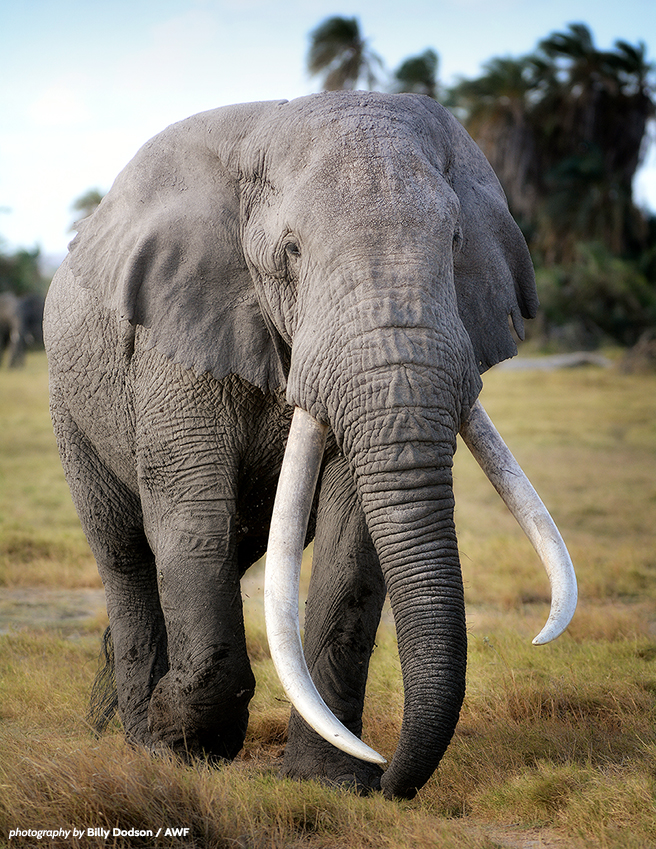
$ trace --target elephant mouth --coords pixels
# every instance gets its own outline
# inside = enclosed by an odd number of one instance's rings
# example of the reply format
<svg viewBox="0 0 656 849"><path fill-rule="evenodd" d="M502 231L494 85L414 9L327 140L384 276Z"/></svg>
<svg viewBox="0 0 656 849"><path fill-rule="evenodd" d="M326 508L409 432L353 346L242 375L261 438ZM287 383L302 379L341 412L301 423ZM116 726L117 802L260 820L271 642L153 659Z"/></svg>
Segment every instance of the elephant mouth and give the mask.
<svg viewBox="0 0 656 849"><path fill-rule="evenodd" d="M328 427L297 407L294 414L273 511L266 562L264 598L266 629L272 658L281 683L296 710L319 735L343 751L368 762L383 764L386 760L347 729L328 708L312 681L305 660L300 636L298 598L301 563L308 521L322 459ZM562 634L572 619L577 603L577 587L575 573L566 547L552 518L478 400L460 430L463 440L528 537L545 567L551 586L551 607L547 623L532 642L537 645L545 644Z"/></svg>

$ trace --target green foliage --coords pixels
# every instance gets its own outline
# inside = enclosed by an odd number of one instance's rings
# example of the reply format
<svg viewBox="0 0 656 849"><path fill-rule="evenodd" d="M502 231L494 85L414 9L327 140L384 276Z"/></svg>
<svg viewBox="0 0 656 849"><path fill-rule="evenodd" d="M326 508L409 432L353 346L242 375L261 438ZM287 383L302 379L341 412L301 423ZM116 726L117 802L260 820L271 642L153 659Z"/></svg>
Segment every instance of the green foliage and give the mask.
<svg viewBox="0 0 656 849"><path fill-rule="evenodd" d="M610 341L629 346L635 345L644 332L656 325L656 286L650 283L635 262L614 256L605 245L598 243L585 243L576 245L576 253L572 264L538 268L537 283L544 320L552 327L567 328L576 345L594 346Z"/></svg>
<svg viewBox="0 0 656 849"><path fill-rule="evenodd" d="M526 222L533 247L548 265L573 263L579 242L600 241L617 256L648 248L646 219L633 205L631 182L642 157L647 123L654 114L651 83L653 68L646 62L646 48L617 41L613 51L598 50L586 24L571 24L566 32L556 32L540 42L534 53L520 58L495 59L486 64L481 79L461 82L450 93L450 101L486 154L508 194L511 210Z"/></svg>
<svg viewBox="0 0 656 849"><path fill-rule="evenodd" d="M438 57L436 52L429 48L419 55L410 57L403 61L394 73L392 87L395 92L403 92L423 94L437 100L437 79Z"/></svg>
<svg viewBox="0 0 656 849"><path fill-rule="evenodd" d="M647 122L653 117L652 82L653 67L646 61L646 45L633 46L619 40L612 51L597 50L588 26L578 23L541 41L533 54L517 58L492 59L479 79L462 81L449 93L449 102L481 146L501 180L513 211L523 228L539 268L537 273L545 339L567 340L568 347L592 346L606 341L634 346L646 330L656 327L656 263L654 259L654 223L633 203L632 182L643 153Z"/></svg>
<svg viewBox="0 0 656 849"><path fill-rule="evenodd" d="M39 266L40 252L39 247L31 250L21 248L12 253L6 253L0 249L0 291L10 291L19 296L32 293L45 293L47 286L47 282L41 273Z"/></svg>

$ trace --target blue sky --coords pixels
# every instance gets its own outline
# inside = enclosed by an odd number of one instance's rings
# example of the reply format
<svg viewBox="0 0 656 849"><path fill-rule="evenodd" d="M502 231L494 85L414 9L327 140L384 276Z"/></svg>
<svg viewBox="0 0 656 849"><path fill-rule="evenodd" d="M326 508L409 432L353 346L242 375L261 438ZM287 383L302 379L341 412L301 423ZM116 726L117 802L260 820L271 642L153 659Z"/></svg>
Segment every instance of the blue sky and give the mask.
<svg viewBox="0 0 656 849"><path fill-rule="evenodd" d="M39 246L47 255L62 255L71 236L72 202L92 186L107 191L116 175L145 141L170 123L206 109L235 102L297 97L318 89L318 82L307 77L304 66L309 32L329 15L357 16L370 45L392 70L404 58L432 46L440 56L439 81L449 85L457 76L473 77L489 57L525 54L550 33L578 21L589 24L598 47L609 48L618 37L632 43L646 41L650 60L656 61L656 2L652 0L449 0L351 0L304 0L107 0L97 3L86 0L0 0L0 235L6 248ZM638 201L656 211L656 143L635 185Z"/></svg>

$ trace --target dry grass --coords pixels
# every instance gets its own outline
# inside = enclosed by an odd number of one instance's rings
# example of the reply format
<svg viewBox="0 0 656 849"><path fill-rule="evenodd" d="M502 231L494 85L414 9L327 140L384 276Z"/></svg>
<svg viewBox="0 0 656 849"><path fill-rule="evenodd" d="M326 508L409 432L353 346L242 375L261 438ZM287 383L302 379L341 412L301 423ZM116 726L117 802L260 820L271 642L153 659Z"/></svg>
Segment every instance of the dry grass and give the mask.
<svg viewBox="0 0 656 849"><path fill-rule="evenodd" d="M117 735L93 745L63 746L57 741L39 741L38 747L21 740L8 743L9 758L29 759L29 769L11 777L12 785L0 808L11 807L11 821L27 824L34 818L34 805L27 800L38 800L39 828L56 830L64 823L91 824L95 827L150 830L154 833L167 827L188 828L190 833L186 839L162 840L160 845L195 846L222 849L230 847L371 847L404 846L457 848L465 832L470 848L489 849L492 845L481 830L447 823L416 809L399 815L399 809L380 798L366 799L315 784L299 784L278 779L272 770L243 761L215 770L200 764L190 767L165 759L153 761L145 752L129 749ZM85 837L82 841L70 841L73 846L158 846L152 837L111 840Z"/></svg>
<svg viewBox="0 0 656 849"><path fill-rule="evenodd" d="M656 511L656 376L622 376L615 371L588 368L573 371L541 372L494 371L487 376L481 400L553 516L566 541L575 564L583 603L648 599L656 602L656 547L653 542ZM517 526L468 453L461 449L456 456L455 472L458 532L469 602L519 608L524 604L548 598L546 579L535 567L534 555L527 540L517 533Z"/></svg>
<svg viewBox="0 0 656 849"><path fill-rule="evenodd" d="M0 846L13 828L190 828L187 838L85 837L64 845L95 846L173 845L183 847L451 847L487 849L497 846L656 847L656 555L653 536L656 513L656 378L587 369L554 373L497 371L487 376L483 402L556 519L572 553L580 583L580 607L566 635L540 649L529 645L547 615L547 581L536 557L490 486L463 449L456 458L457 517L466 587L470 641L467 694L456 736L436 775L412 804L389 803L378 797L363 799L316 784L281 781L276 776L289 711L270 661L263 627L259 575L245 587L249 649L258 683L246 746L238 762L217 770L154 759L124 744L118 723L99 741L92 736L84 720L104 616L46 626L0 624L0 742ZM99 585L60 472L47 413L43 356L31 355L24 373L0 372L0 421L5 439L0 446L0 601L15 598L15 588L49 599L54 588L72 591ZM401 719L402 697L393 628L382 625L372 663L365 718L365 739L388 756L393 752ZM46 845L27 837L9 845ZM0 615L15 623L10 606L0 607Z"/></svg>
<svg viewBox="0 0 656 849"><path fill-rule="evenodd" d="M44 353L28 354L26 367L21 370L0 372L0 505L0 587L101 587L96 569L73 508L61 467L55 460L56 450L48 409L47 370Z"/></svg>

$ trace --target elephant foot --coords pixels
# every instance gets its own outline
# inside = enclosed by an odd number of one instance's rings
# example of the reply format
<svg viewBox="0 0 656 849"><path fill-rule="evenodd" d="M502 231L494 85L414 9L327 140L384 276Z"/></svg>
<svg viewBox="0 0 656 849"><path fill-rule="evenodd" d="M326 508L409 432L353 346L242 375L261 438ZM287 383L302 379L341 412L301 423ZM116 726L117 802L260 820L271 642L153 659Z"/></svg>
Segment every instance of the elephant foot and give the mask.
<svg viewBox="0 0 656 849"><path fill-rule="evenodd" d="M169 729L166 734L149 745L148 749L154 754L172 753L189 764L197 760L205 760L212 764L216 764L234 759L243 747L248 721L248 711L241 724L236 726L225 726L208 730L203 732L187 733L185 729Z"/></svg>
<svg viewBox="0 0 656 849"><path fill-rule="evenodd" d="M154 755L173 754L188 763L200 759L215 763L233 760L243 747L248 721L248 710L238 724L225 725L201 731L189 731L175 727L158 730L157 734L151 734L151 742L146 744L146 748Z"/></svg>
<svg viewBox="0 0 656 849"><path fill-rule="evenodd" d="M383 771L380 766L363 761L342 752L321 738L317 738L310 741L306 739L290 741L286 747L280 776L301 780L316 780L323 784L347 789L364 796L381 789L381 778Z"/></svg>
<svg viewBox="0 0 656 849"><path fill-rule="evenodd" d="M249 717L248 707L236 705L231 711L224 710L212 703L194 704L180 700L180 691L170 685L165 675L158 684L151 698L148 714L148 729L151 742L148 747L152 751L165 747L186 761L200 758L212 761L233 760L242 748L245 739Z"/></svg>

